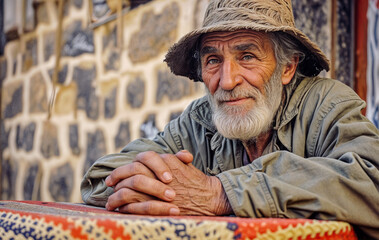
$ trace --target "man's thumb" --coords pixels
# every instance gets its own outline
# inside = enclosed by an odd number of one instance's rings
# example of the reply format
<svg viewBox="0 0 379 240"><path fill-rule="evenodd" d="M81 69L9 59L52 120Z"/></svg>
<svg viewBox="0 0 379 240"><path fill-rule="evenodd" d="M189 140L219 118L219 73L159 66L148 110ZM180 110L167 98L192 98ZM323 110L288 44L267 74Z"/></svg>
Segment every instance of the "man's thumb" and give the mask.
<svg viewBox="0 0 379 240"><path fill-rule="evenodd" d="M187 150L182 150L177 153L176 152L176 157L184 163L187 164L191 163L193 160L193 155Z"/></svg>

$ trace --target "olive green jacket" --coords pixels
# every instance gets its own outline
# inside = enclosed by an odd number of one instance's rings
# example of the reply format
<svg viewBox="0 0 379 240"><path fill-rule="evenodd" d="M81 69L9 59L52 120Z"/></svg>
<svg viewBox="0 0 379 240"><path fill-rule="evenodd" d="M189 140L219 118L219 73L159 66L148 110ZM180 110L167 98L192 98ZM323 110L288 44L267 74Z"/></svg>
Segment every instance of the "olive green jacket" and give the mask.
<svg viewBox="0 0 379 240"><path fill-rule="evenodd" d="M82 195L84 202L95 205L104 206L109 195L113 193L113 189L106 187L104 181L113 169L132 161L137 152L154 151L160 153L174 153L186 149L194 155L193 164L204 173L217 176L221 181L235 215L242 217L307 218L337 220L347 221L372 236L379 236L379 130L359 112L366 105L349 87L335 80L318 78L304 78L291 92L286 91L287 101L278 112L274 125L273 137L261 156L243 167L244 147L240 141L227 139L219 134L212 123L210 108L206 97L196 100L176 119L172 121L153 140L141 139L131 142L120 153L105 156L97 160L84 176L81 187Z"/></svg>

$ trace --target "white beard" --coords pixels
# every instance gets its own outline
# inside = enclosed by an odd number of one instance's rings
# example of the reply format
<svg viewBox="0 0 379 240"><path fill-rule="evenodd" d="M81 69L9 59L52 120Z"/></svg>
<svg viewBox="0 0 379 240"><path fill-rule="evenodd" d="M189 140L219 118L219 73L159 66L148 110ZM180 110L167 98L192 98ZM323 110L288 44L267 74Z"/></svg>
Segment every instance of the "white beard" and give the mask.
<svg viewBox="0 0 379 240"><path fill-rule="evenodd" d="M280 68L276 68L269 81L265 85L265 96L256 88L251 85L249 88L243 88L237 87L230 91L226 91L220 88L215 92L213 96L208 92L208 98L213 114L213 121L220 134L229 139L238 139L242 141L254 141L260 135L268 131L272 128L273 121L282 99L283 86L281 80L281 73ZM254 99L255 103L251 109L247 109L243 106L230 106L221 103L224 100L228 100L234 98L243 98L246 97L250 97Z"/></svg>

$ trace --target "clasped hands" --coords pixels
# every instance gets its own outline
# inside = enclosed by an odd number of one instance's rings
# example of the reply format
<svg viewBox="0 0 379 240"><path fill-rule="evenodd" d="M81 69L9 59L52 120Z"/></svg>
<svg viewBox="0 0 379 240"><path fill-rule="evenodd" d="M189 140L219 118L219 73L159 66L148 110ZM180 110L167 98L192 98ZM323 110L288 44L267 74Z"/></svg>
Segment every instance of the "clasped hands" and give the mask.
<svg viewBox="0 0 379 240"><path fill-rule="evenodd" d="M217 177L206 175L192 165L193 156L188 151L184 150L174 154L158 154L154 152L147 152L139 153L133 163L124 165L115 169L105 180L106 186L114 188L114 193L109 196L106 206L107 210L111 211L118 208L118 212L147 215L220 215L231 214L232 210L220 181Z"/></svg>

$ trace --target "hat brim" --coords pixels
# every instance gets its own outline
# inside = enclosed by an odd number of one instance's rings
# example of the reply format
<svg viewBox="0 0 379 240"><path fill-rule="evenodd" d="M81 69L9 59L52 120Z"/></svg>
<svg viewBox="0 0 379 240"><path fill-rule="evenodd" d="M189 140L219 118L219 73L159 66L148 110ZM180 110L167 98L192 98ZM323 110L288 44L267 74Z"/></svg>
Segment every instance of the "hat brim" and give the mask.
<svg viewBox="0 0 379 240"><path fill-rule="evenodd" d="M283 32L289 34L299 41L303 46L306 51L306 55L304 60L299 65L301 73L306 76L316 76L323 70L329 71L329 60L317 45L313 42L302 32L296 28L288 26L282 26L278 27L259 24L252 22L248 26L245 21L239 23L237 20L232 23L228 22L218 22L217 26L208 26L197 29L190 32L184 36L175 44L171 47L165 57L165 61L174 74L190 78L195 81L202 81L198 73L198 61L194 56L195 51L198 43L199 37L203 34L221 31L235 31L245 29L249 29L254 31L273 32Z"/></svg>

